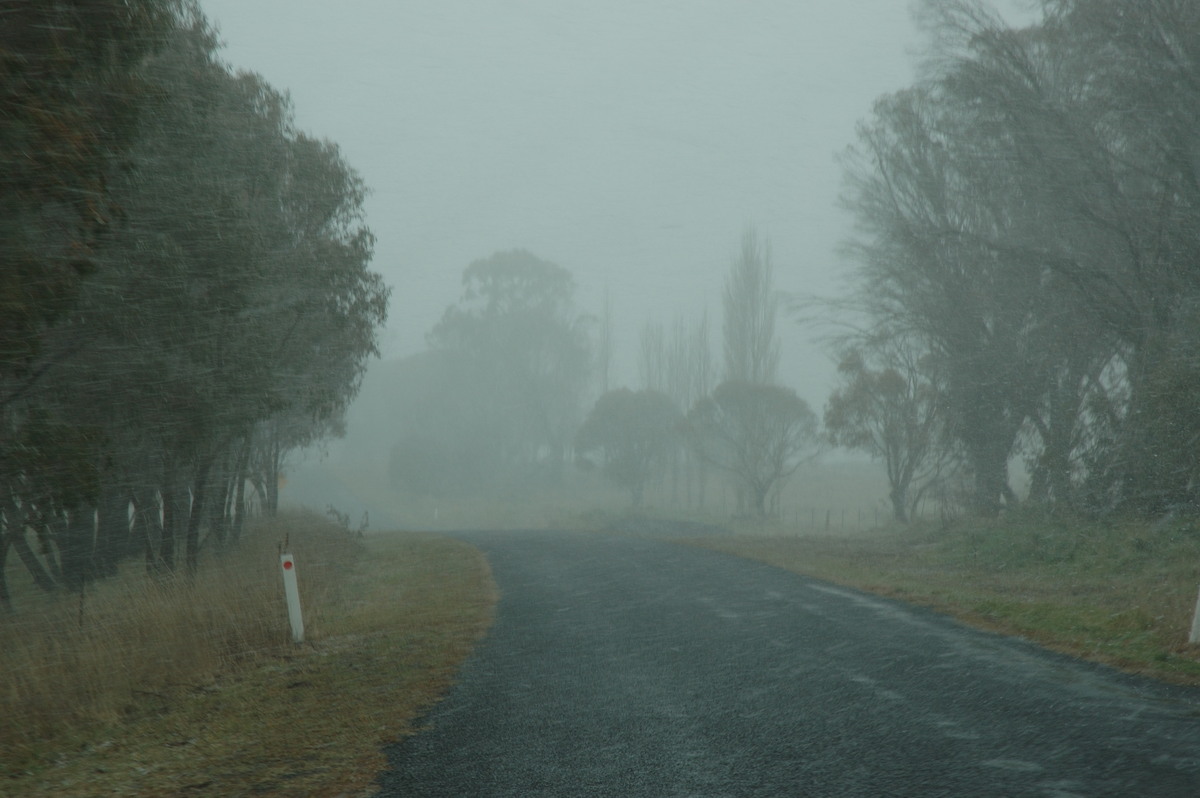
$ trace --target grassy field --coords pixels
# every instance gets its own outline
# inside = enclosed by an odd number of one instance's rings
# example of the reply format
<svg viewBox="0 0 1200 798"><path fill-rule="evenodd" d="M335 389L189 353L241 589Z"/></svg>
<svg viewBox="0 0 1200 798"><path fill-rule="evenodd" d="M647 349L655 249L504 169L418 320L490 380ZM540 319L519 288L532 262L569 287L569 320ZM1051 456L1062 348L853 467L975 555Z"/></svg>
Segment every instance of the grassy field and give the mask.
<svg viewBox="0 0 1200 798"><path fill-rule="evenodd" d="M1187 642L1200 579L1200 526L1188 520L1153 526L1136 522L1105 523L1048 517L1027 510L994 522L960 520L949 524L917 523L908 527L890 526L858 533L786 535L787 528L740 525L732 537L691 539L689 543L767 562L790 570L929 607L995 632L1019 635L1071 655L1177 683L1200 685L1200 648Z"/></svg>
<svg viewBox="0 0 1200 798"><path fill-rule="evenodd" d="M154 584L135 569L95 587L80 604L78 597L42 597L17 586L17 611L1 620L0 682L6 713L0 732L0 795L26 796L313 795L366 795L384 762L380 746L413 732L413 724L450 686L457 667L489 623L496 596L485 560L470 546L429 535L378 533L363 538L318 516L290 515L253 530L247 546L225 563L208 563L195 583ZM305 607L306 643L296 646L288 636L278 569L278 545L286 537L294 554Z"/></svg>

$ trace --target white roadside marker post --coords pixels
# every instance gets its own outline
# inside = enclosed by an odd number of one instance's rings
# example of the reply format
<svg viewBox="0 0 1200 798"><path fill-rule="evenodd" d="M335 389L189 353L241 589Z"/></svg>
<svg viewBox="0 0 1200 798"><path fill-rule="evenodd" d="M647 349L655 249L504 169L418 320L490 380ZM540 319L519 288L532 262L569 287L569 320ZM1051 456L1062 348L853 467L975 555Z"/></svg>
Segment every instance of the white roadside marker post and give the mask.
<svg viewBox="0 0 1200 798"><path fill-rule="evenodd" d="M304 628L299 598L296 574L293 555L289 554L281 554L281 566L287 606L293 641L297 643L303 642Z"/></svg>
<svg viewBox="0 0 1200 798"><path fill-rule="evenodd" d="M1198 595L1196 606L1189 638L1189 644L1200 644L1200 595Z"/></svg>

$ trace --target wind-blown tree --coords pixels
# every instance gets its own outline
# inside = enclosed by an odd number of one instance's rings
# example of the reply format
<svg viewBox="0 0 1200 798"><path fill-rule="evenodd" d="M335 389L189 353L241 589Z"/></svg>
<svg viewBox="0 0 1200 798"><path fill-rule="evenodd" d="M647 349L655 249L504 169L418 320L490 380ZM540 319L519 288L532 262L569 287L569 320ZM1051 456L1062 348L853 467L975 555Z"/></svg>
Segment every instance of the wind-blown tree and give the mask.
<svg viewBox="0 0 1200 798"><path fill-rule="evenodd" d="M1079 480L1100 505L1154 513L1200 500L1200 456L1178 440L1200 440L1200 420L1187 398L1200 386L1200 367L1193 357L1200 283L1190 266L1200 249L1197 130L1200 126L1200 10L1193 3L1154 0L1132 7L1116 0L1046 2L1041 23L1014 31L978 2L930 1L924 7L936 40L919 86L880 102L875 120L860 133L860 159L851 166L851 203L862 225L863 294L876 300L876 317L924 338L942 360L949 420L975 474L977 507L994 514L1006 491L1000 464L1023 424L1032 425L1040 451L1033 455L1041 496L1068 502ZM1083 447L1100 436L1111 439L1106 455ZM1098 402L1112 409L1097 416L1086 409ZM1104 417L1107 432L1088 429Z"/></svg>
<svg viewBox="0 0 1200 798"><path fill-rule="evenodd" d="M1036 401L1043 365L1040 317L1043 264L987 243L1004 238L1014 221L1004 202L1014 194L1007 172L978 168L987 156L990 126L966 109L945 102L937 92L915 88L879 100L872 120L859 128L859 145L847 154L847 205L858 217L858 238L851 250L860 262L860 304L881 331L913 338L930 351L942 378L948 435L960 443L974 479L974 506L981 515L997 515L1003 503L1016 501L1008 480L1008 465L1021 430Z"/></svg>
<svg viewBox="0 0 1200 798"><path fill-rule="evenodd" d="M1200 10L1192 3L1158 0L1135 4L1104 1L1048 3L1046 18L1029 46L1013 47L1001 26L968 20L977 55L973 72L958 67L956 91L1004 121L1018 145L1027 194L1043 220L1022 243L1046 260L1064 287L1057 297L1078 307L1091 322L1092 338L1114 341L1109 356L1121 359L1129 390L1117 446L1112 450L1110 504L1153 514L1197 502L1200 461L1195 446L1178 444L1200 438L1200 421L1189 398L1200 385L1200 364L1194 359L1200 281L1192 265L1200 251L1197 130L1200 123Z"/></svg>
<svg viewBox="0 0 1200 798"><path fill-rule="evenodd" d="M818 421L806 402L787 387L746 382L727 381L717 387L710 396L699 401L687 415L685 427L689 442L701 458L731 475L749 500L751 511L760 518L767 517L771 504L787 478L803 463L815 456L819 449Z"/></svg>
<svg viewBox="0 0 1200 798"><path fill-rule="evenodd" d="M606 393L599 398L576 435L575 448L581 459L598 465L603 475L615 484L629 490L633 507L642 506L647 482L659 471L678 443L683 416L670 397L660 392L648 390L634 391L623 388Z"/></svg>
<svg viewBox="0 0 1200 798"><path fill-rule="evenodd" d="M469 265L463 273L463 294L459 303L448 308L427 339L434 351L455 353L469 361L475 412L481 419L479 448L496 452L502 467L526 468L546 463L555 475L561 468L580 417L580 404L591 374L590 317L576 312L573 302L575 283L569 271L521 249L498 253Z"/></svg>
<svg viewBox="0 0 1200 798"><path fill-rule="evenodd" d="M889 485L889 497L896 522L906 523L927 489L933 486L943 467L940 396L930 357L892 339L872 346L852 348L844 352L838 367L840 383L827 402L824 421L827 434L834 445L862 451L884 462Z"/></svg>

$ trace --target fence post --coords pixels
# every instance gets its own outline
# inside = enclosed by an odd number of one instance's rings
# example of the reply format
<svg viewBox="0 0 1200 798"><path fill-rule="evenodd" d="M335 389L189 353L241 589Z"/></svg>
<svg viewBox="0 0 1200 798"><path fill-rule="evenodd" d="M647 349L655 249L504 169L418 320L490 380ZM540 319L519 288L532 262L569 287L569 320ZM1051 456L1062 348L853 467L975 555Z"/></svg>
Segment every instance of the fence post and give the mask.
<svg viewBox="0 0 1200 798"><path fill-rule="evenodd" d="M303 642L304 630L293 555L289 553L280 556L287 608L293 641L297 643Z"/></svg>
<svg viewBox="0 0 1200 798"><path fill-rule="evenodd" d="M1198 596L1189 638L1189 644L1195 644L1200 643L1200 593Z"/></svg>

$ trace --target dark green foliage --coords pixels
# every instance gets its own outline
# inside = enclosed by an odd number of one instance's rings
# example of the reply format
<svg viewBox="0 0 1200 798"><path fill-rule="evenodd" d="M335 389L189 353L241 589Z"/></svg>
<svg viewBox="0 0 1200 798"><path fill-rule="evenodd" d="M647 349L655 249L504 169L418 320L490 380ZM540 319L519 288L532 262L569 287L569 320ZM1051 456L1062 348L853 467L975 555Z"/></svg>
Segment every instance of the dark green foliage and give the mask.
<svg viewBox="0 0 1200 798"><path fill-rule="evenodd" d="M670 398L663 393L648 390L634 391L623 388L606 393L599 398L574 439L577 454L589 462L595 458L604 476L617 485L630 491L633 507L641 507L647 482L662 468L680 440L682 415Z"/></svg>
<svg viewBox="0 0 1200 798"><path fill-rule="evenodd" d="M368 357L376 353L375 331L386 317L388 291L368 268L374 239L361 221L364 185L333 145L294 131L288 100L254 74L233 74L216 57L216 37L193 3L62 3L48 2L43 20L19 2L12 18L24 26L28 14L57 31L22 44L52 50L53 56L29 59L0 75L0 89L31 95L36 131L20 116L0 117L0 157L28 150L34 166L0 190L0 221L25 237L4 239L8 262L33 264L8 285L12 272L0 270L0 302L18 303L14 313L0 312L0 346L0 493L4 548L37 537L49 577L73 588L115 570L116 559L143 547L149 569L194 568L206 533L221 546L237 537L247 479L261 492L266 509L274 509L281 460L288 450L339 430L342 413L356 391Z"/></svg>

